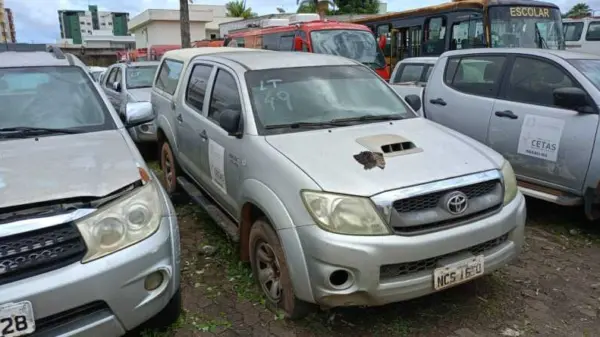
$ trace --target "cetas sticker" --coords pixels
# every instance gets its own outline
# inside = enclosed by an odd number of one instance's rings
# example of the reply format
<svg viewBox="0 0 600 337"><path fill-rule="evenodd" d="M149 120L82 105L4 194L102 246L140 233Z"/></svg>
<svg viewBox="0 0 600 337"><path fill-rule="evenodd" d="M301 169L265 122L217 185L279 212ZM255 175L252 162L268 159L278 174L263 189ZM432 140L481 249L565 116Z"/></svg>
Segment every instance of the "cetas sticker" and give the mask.
<svg viewBox="0 0 600 337"><path fill-rule="evenodd" d="M209 163L212 181L223 193L227 193L226 186L226 182L224 166L225 162L224 149L221 145L211 140L209 140L208 152L209 156Z"/></svg>
<svg viewBox="0 0 600 337"><path fill-rule="evenodd" d="M554 162L557 162L558 153L561 139L565 123L565 121L561 119L531 115L526 115L521 130L517 153Z"/></svg>

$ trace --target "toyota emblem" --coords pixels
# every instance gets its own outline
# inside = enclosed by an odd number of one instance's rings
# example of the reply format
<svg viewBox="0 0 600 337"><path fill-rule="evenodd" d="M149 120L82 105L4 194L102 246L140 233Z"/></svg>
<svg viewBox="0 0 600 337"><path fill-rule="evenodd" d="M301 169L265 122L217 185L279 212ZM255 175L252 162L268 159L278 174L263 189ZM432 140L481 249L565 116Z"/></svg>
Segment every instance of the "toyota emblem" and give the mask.
<svg viewBox="0 0 600 337"><path fill-rule="evenodd" d="M454 215L458 215L462 213L467 209L468 205L468 199L467 195L460 191L456 191L448 194L446 198L446 210L450 213Z"/></svg>

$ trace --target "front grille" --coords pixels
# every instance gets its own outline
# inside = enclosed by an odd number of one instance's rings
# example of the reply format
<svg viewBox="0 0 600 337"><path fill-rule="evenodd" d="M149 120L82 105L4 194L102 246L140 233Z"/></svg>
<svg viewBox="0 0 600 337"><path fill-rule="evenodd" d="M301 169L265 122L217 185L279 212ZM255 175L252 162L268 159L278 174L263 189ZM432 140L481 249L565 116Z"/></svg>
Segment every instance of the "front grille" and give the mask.
<svg viewBox="0 0 600 337"><path fill-rule="evenodd" d="M450 191L460 191L466 194L469 200L492 192L498 183L497 179L483 182L458 188L454 188L450 190L439 191L432 193L395 201L393 204L394 209L399 213L403 213L427 210L428 209L437 207L442 197Z"/></svg>
<svg viewBox="0 0 600 337"><path fill-rule="evenodd" d="M36 319L36 331L32 336L50 335L51 330L55 328L69 323L104 310L109 310L108 305L102 301L97 301L95 302L89 303L79 307L71 309L46 317L40 319Z"/></svg>
<svg viewBox="0 0 600 337"><path fill-rule="evenodd" d="M0 285L15 281L60 268L81 259L86 254L86 247L78 231L73 224L64 224L56 226L0 238Z"/></svg>
<svg viewBox="0 0 600 337"><path fill-rule="evenodd" d="M443 259L456 254L463 253L470 253L474 255L484 254L508 241L508 233L499 237L471 247L458 251L435 257L416 261L397 264L386 265L380 266L380 280L384 280L408 275L424 271L429 271L433 272L434 269L438 267L438 262Z"/></svg>

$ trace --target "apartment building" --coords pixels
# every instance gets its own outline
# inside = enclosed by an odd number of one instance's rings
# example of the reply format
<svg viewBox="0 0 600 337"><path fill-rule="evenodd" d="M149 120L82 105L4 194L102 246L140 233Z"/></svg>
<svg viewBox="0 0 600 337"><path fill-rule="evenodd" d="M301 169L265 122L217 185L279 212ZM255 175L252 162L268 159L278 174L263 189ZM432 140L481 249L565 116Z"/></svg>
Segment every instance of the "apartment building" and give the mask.
<svg viewBox="0 0 600 337"><path fill-rule="evenodd" d="M12 11L8 8L4 8L4 0L0 0L0 43L16 43L16 34L13 15Z"/></svg>
<svg viewBox="0 0 600 337"><path fill-rule="evenodd" d="M129 37L128 28L129 14L124 12L110 12L98 11L97 5L89 5L87 10L59 10L58 14L61 36L62 40L75 45L85 45L87 40L93 40L98 36L102 36L103 39L108 40L113 36L115 41L134 41L134 37Z"/></svg>

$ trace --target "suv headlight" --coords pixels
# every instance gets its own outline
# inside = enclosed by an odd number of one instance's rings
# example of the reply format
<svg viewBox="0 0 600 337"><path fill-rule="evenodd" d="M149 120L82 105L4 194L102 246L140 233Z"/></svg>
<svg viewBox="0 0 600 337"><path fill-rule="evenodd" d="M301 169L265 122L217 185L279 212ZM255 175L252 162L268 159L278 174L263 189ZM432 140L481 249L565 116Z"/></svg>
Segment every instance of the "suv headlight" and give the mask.
<svg viewBox="0 0 600 337"><path fill-rule="evenodd" d="M128 247L145 239L157 231L162 217L162 205L156 184L158 180L154 179L144 186L137 189L131 193L104 206L89 216L78 220L76 224L88 248L87 254L83 258L82 263L89 262Z"/></svg>
<svg viewBox="0 0 600 337"><path fill-rule="evenodd" d="M501 171L503 176L504 184L504 205L505 205L512 201L516 197L518 189L516 177L514 173L513 169L511 165L508 161L505 161L502 167Z"/></svg>
<svg viewBox="0 0 600 337"><path fill-rule="evenodd" d="M322 192L310 191L302 191L301 195L304 202L305 206L315 221L322 229L339 234L356 235L388 235L392 233L381 218L374 205L368 198L335 194Z"/></svg>

